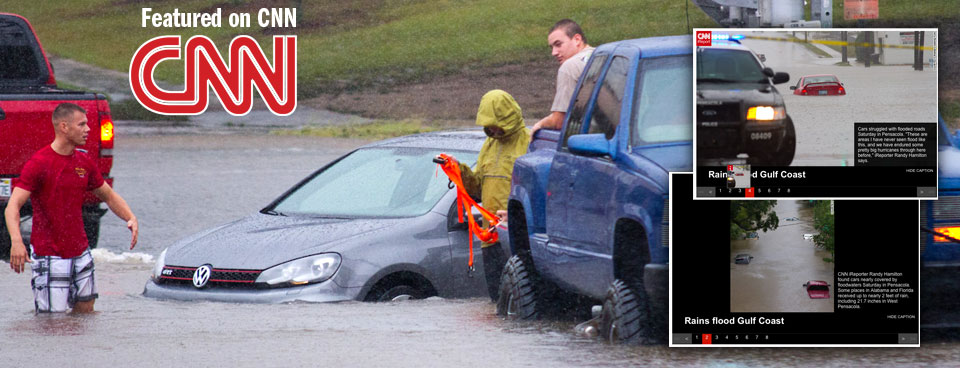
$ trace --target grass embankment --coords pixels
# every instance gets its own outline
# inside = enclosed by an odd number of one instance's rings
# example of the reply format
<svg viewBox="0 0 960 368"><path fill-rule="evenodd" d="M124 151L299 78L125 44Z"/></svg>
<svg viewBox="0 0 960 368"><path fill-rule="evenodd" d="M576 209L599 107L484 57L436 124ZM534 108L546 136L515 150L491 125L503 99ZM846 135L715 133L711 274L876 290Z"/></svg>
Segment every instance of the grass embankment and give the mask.
<svg viewBox="0 0 960 368"><path fill-rule="evenodd" d="M830 54L811 43L806 39L802 37L798 37L788 33L788 37L797 42L801 44L809 51L816 55L820 58L829 58L833 57ZM801 33L804 31L800 31Z"/></svg>
<svg viewBox="0 0 960 368"><path fill-rule="evenodd" d="M288 129L271 131L272 134L281 135L309 136L337 138L351 138L375 140L439 130L446 128L443 124L435 122L427 122L420 120L405 120L399 121L379 120L368 123L338 126L306 127L298 129Z"/></svg>
<svg viewBox="0 0 960 368"><path fill-rule="evenodd" d="M262 28L257 25L257 10L268 7L293 7L296 1L272 0L204 0L170 1L79 0L66 2L0 0L0 9L23 15L31 20L48 53L115 70L126 71L136 49L147 40L160 35L178 34L186 38L200 33L213 39L223 53L234 36L244 34L253 36L271 53L269 39L275 34L296 34L298 38L298 91L301 99L327 92L381 85L393 85L422 79L426 76L457 72L463 69L523 62L544 58L547 51L546 32L556 20L569 17L580 22L593 45L622 39L687 33L688 14L690 27L709 27L715 24L695 6L681 1L667 2L652 0L604 0L560 4L550 0L517 1L507 0L460 1L444 0L399 1L363 0L344 2L302 3L296 28ZM220 28L181 29L141 27L141 10L149 6L153 12L212 12L221 7L224 25ZM158 79L174 83L183 83L183 64L179 61L166 61L160 64L155 74ZM249 28L231 28L226 20L230 13L250 13L253 25Z"/></svg>

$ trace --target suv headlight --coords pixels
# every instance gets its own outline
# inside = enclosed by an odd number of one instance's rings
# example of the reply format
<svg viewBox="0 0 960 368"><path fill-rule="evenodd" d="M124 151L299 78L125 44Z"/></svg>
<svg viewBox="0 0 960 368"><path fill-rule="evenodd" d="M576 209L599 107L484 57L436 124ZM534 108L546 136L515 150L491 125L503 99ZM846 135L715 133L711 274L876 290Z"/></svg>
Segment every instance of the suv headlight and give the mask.
<svg viewBox="0 0 960 368"><path fill-rule="evenodd" d="M165 258L167 251L170 248L165 248L158 256L154 266L153 274L153 278L155 281L160 280L161 274L165 265Z"/></svg>
<svg viewBox="0 0 960 368"><path fill-rule="evenodd" d="M300 285L325 281L334 275L338 269L341 262L341 258L339 254L333 253L324 253L294 260L272 267L262 272L256 280L257 283L265 283L271 286L275 286L286 283L293 285Z"/></svg>
<svg viewBox="0 0 960 368"><path fill-rule="evenodd" d="M760 106L749 107L746 119L749 120L763 121L780 120L784 119L786 115L784 107Z"/></svg>

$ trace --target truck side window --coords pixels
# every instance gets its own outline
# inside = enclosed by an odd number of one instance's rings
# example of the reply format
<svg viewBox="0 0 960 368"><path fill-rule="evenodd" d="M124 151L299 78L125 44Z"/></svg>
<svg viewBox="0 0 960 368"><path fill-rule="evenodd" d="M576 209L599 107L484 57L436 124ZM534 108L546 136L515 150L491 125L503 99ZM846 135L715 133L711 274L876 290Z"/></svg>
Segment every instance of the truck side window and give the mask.
<svg viewBox="0 0 960 368"><path fill-rule="evenodd" d="M563 136L563 147L567 147L567 139L574 134L580 134L584 125L583 118L587 109L591 94L599 77L603 66L609 55L603 54L594 56L588 70L585 71L585 75L579 91L577 92L576 97L572 111L569 117L569 122Z"/></svg>
<svg viewBox="0 0 960 368"><path fill-rule="evenodd" d="M639 74L636 88L631 137L631 144L636 145L665 142L692 140L692 114L690 109L693 105L692 98L691 55L663 57L643 60Z"/></svg>
<svg viewBox="0 0 960 368"><path fill-rule="evenodd" d="M611 139L615 135L617 126L620 121L620 115L627 75L629 71L629 62L627 58L622 56L615 56L604 78L596 98L596 107L591 117L591 121L588 130L588 134L599 133L603 133L607 139Z"/></svg>

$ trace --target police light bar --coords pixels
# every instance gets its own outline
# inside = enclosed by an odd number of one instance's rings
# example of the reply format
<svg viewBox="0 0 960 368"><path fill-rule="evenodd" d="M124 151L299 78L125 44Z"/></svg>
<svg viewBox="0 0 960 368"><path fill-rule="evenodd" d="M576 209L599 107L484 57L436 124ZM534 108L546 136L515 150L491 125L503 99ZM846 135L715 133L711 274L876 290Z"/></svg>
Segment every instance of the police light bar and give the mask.
<svg viewBox="0 0 960 368"><path fill-rule="evenodd" d="M744 38L744 36L739 34L735 35L719 34L712 34L712 39L715 40L740 40Z"/></svg>

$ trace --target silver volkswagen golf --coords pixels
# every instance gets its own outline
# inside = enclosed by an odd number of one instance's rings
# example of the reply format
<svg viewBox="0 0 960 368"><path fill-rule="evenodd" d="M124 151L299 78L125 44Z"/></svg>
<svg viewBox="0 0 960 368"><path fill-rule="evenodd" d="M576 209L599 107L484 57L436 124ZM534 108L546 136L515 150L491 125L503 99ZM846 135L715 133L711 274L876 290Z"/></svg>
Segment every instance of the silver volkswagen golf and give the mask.
<svg viewBox="0 0 960 368"><path fill-rule="evenodd" d="M475 268L468 269L468 233L466 224L458 221L455 191L442 171L438 172L432 158L443 151L472 166L486 135L479 131L428 133L386 140L364 146L319 169L260 211L230 223L195 234L168 247L159 255L152 277L145 285L144 296L163 299L274 303L296 301L327 302L352 300L367 301L385 301L433 296L465 297L486 295L479 241L474 244Z"/></svg>

